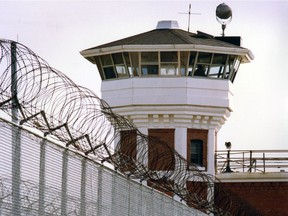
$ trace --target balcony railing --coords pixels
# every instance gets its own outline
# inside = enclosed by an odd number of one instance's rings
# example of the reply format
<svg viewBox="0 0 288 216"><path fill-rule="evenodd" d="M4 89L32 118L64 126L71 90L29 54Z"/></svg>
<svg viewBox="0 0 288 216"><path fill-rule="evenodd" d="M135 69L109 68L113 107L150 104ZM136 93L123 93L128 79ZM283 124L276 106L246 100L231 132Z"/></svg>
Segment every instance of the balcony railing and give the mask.
<svg viewBox="0 0 288 216"><path fill-rule="evenodd" d="M241 172L251 173L254 172L262 173L283 172L288 172L288 150L218 150L215 154L215 172L218 173Z"/></svg>

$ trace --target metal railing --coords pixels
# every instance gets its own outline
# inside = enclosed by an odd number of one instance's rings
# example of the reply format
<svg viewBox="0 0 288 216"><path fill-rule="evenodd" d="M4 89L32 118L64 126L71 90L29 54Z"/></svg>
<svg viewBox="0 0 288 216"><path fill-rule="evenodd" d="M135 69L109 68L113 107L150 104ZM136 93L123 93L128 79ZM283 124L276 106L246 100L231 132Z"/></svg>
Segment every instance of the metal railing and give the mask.
<svg viewBox="0 0 288 216"><path fill-rule="evenodd" d="M242 172L252 173L257 173L288 172L288 150L218 150L215 154L215 169L216 173Z"/></svg>

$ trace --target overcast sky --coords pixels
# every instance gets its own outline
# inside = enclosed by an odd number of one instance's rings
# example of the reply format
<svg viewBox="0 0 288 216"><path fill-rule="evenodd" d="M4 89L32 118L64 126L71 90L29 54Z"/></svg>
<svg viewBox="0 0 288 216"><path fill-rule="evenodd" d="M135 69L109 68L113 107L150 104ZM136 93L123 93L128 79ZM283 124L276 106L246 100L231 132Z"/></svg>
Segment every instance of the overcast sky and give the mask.
<svg viewBox="0 0 288 216"><path fill-rule="evenodd" d="M48 62L51 66L63 72L77 83L90 89L100 95L100 88L101 82L96 67L82 57L79 52L84 49L154 29L159 20L177 20L181 29L187 30L188 24L188 15L180 14L188 11L189 3L192 3L192 12L202 13L191 17L190 31L195 32L199 30L217 36L221 35L221 27L215 17L215 8L224 1L110 1L105 1L0 1L0 37L6 39L17 40L27 46ZM288 27L287 23L288 17L288 1L225 1L232 8L233 14L232 22L227 26L226 36L242 36L243 46L251 50L255 56L255 60L248 64L241 65L234 84L234 110L230 117L220 131L218 137L218 149L224 149L224 141L232 141L232 149L288 149L288 72L287 68L288 56Z"/></svg>

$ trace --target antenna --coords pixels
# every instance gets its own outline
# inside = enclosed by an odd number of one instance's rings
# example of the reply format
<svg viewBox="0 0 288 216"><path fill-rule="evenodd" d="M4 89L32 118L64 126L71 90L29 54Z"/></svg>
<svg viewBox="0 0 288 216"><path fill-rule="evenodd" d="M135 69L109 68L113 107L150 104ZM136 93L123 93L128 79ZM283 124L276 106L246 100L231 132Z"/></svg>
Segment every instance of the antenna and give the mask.
<svg viewBox="0 0 288 216"><path fill-rule="evenodd" d="M230 7L224 3L218 5L216 9L216 18L218 22L222 25L222 37L226 36L225 35L224 30L225 32L226 26L226 25L230 23L232 19L232 11Z"/></svg>
<svg viewBox="0 0 288 216"><path fill-rule="evenodd" d="M191 14L194 15L201 15L201 13L192 13L191 10L191 2L189 5L189 11L186 13L181 13L181 12L178 14L188 14L188 32L190 32L190 20Z"/></svg>

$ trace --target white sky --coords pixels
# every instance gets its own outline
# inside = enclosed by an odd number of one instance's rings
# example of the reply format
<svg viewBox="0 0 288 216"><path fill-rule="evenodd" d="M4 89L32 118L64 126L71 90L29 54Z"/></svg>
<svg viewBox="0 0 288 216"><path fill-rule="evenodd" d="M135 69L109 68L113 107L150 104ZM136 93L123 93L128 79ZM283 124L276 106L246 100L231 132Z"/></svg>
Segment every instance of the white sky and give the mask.
<svg viewBox="0 0 288 216"><path fill-rule="evenodd" d="M98 1L0 1L0 37L6 39L17 40L30 48L49 63L53 67L63 72L78 84L88 87L99 95L101 81L95 66L86 60L79 54L81 50L154 29L159 20L177 20L182 29L187 30L188 16L179 13L188 11L189 3L192 3L192 12L197 12L203 15L191 15L191 22L190 31L195 32L199 30L210 34L219 36L221 32L220 24L215 20L215 8L224 1L107 1ZM232 22L227 26L226 36L242 36L243 46L251 50L255 56L255 60L249 64L241 65L234 84L234 111L219 133L218 138L218 149L224 149L224 141L232 141L232 149L288 149L288 71L286 65L288 58L288 27L287 23L288 17L288 1L225 1L232 8L233 14Z"/></svg>

